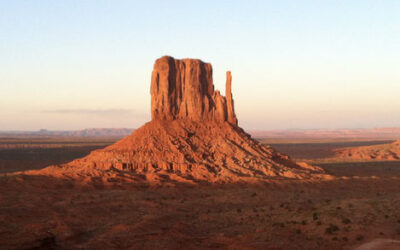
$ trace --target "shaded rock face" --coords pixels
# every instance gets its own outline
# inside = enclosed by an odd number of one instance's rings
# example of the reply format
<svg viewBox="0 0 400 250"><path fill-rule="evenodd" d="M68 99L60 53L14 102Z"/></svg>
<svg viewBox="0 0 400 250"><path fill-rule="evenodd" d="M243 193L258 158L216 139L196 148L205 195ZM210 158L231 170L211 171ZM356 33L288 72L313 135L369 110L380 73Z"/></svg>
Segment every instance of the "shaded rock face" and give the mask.
<svg viewBox="0 0 400 250"><path fill-rule="evenodd" d="M232 95L231 90L231 82L232 78L230 72L227 72L227 78L226 97L222 96L219 91L214 90L212 75L212 65L197 59L187 59L177 60L171 57L165 56L155 61L152 75L151 88L151 105L152 119L170 120L181 119L196 121L212 120L222 122L226 121L237 126L237 120L234 112Z"/></svg>

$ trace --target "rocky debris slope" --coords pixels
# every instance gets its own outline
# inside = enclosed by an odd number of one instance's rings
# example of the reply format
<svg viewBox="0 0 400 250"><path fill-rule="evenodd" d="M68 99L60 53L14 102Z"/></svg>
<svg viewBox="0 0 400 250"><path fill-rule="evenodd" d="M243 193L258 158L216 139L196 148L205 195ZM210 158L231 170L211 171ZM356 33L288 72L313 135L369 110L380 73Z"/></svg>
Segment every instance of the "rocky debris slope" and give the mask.
<svg viewBox="0 0 400 250"><path fill-rule="evenodd" d="M155 62L151 85L151 104L152 120L140 128L136 130L129 136L112 145L100 150L93 151L88 156L63 165L50 167L33 173L48 174L81 178L92 180L102 179L108 181L115 181L115 178L122 178L126 180L158 183L174 181L195 183L200 182L226 183L235 182L249 182L273 179L299 179L319 177L325 176L320 168L294 162L287 156L279 153L272 148L264 145L253 139L238 126L236 118L231 90L231 73L227 72L226 98L214 90L212 78L212 68L210 64L194 59L177 60L167 56L159 59Z"/></svg>
<svg viewBox="0 0 400 250"><path fill-rule="evenodd" d="M340 158L359 160L400 160L400 141L396 141L391 143L368 146L356 147L343 148L335 150L335 157Z"/></svg>

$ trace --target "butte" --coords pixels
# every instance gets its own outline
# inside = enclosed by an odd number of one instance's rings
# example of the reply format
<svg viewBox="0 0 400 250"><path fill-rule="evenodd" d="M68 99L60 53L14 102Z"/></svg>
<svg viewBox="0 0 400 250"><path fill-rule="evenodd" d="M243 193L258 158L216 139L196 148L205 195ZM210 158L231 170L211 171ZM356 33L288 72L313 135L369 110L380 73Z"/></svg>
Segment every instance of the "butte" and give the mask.
<svg viewBox="0 0 400 250"><path fill-rule="evenodd" d="M52 166L36 171L29 171L25 174L48 175L63 178L109 183L121 181L142 182L157 185L165 183L217 183L256 182L277 179L320 179L325 175L322 169L302 163L297 163L285 155L255 140L240 127L234 109L234 103L231 91L232 74L227 72L225 97L219 91L214 89L211 64L203 62L197 59L186 59L178 60L168 56L164 56L156 60L152 74L151 85L151 110L152 120L136 130L129 136L103 149L93 151L87 156L62 165Z"/></svg>

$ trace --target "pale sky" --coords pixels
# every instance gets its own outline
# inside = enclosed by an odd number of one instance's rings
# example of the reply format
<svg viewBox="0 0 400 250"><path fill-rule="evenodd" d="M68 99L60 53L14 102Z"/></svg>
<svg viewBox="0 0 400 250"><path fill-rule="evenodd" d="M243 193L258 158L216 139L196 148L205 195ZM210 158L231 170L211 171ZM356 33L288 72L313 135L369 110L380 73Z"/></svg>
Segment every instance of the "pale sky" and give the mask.
<svg viewBox="0 0 400 250"><path fill-rule="evenodd" d="M170 55L176 58L199 58L213 65L215 87L224 93L225 71L232 70L235 106L240 125L247 129L332 128L360 128L400 126L400 1L396 0L274 1L95 1L10 1L0 1L0 130L73 129L115 127L137 128L150 119L150 79L154 60L164 55Z"/></svg>

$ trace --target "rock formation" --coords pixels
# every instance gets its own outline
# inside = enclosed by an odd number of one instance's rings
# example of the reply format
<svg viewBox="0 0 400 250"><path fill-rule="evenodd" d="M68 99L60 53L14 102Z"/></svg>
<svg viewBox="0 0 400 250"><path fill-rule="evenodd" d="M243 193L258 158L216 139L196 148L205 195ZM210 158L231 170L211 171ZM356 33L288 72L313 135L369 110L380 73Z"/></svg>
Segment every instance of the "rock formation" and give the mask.
<svg viewBox="0 0 400 250"><path fill-rule="evenodd" d="M229 71L227 71L226 76L226 91L227 109L227 121L232 124L235 125L239 124L235 114L234 107L234 102L232 96L232 92L231 88L232 80L231 72Z"/></svg>
<svg viewBox="0 0 400 250"><path fill-rule="evenodd" d="M355 160L383 160L387 161L392 160L400 160L400 141L394 141L396 142L375 145L356 147L351 147L343 148L335 150L335 157L339 158Z"/></svg>
<svg viewBox="0 0 400 250"><path fill-rule="evenodd" d="M99 178L105 181L113 181L117 178L137 182L145 182L156 184L167 182L251 182L263 180L288 178L297 179L319 177L323 176L323 172L320 168L294 162L290 158L255 140L237 126L238 122L234 110L234 105L231 90L231 73L227 71L226 92L226 97L222 96L219 91L214 90L211 65L196 59L189 59L177 60L171 57L165 56L155 61L151 84L151 106L152 120L140 128L136 130L129 136L112 145L100 150L95 150L85 157L63 165L50 167L33 173L48 174L88 179Z"/></svg>
<svg viewBox="0 0 400 250"><path fill-rule="evenodd" d="M217 121L222 122L227 121L233 125L237 125L237 120L234 113L233 106L233 101L231 91L231 74L227 71L226 98L221 96L220 92L214 90L211 64L202 62L201 60L189 59L177 60L171 57L165 56L155 61L151 84L151 108L153 120L171 120L182 119L194 121Z"/></svg>

